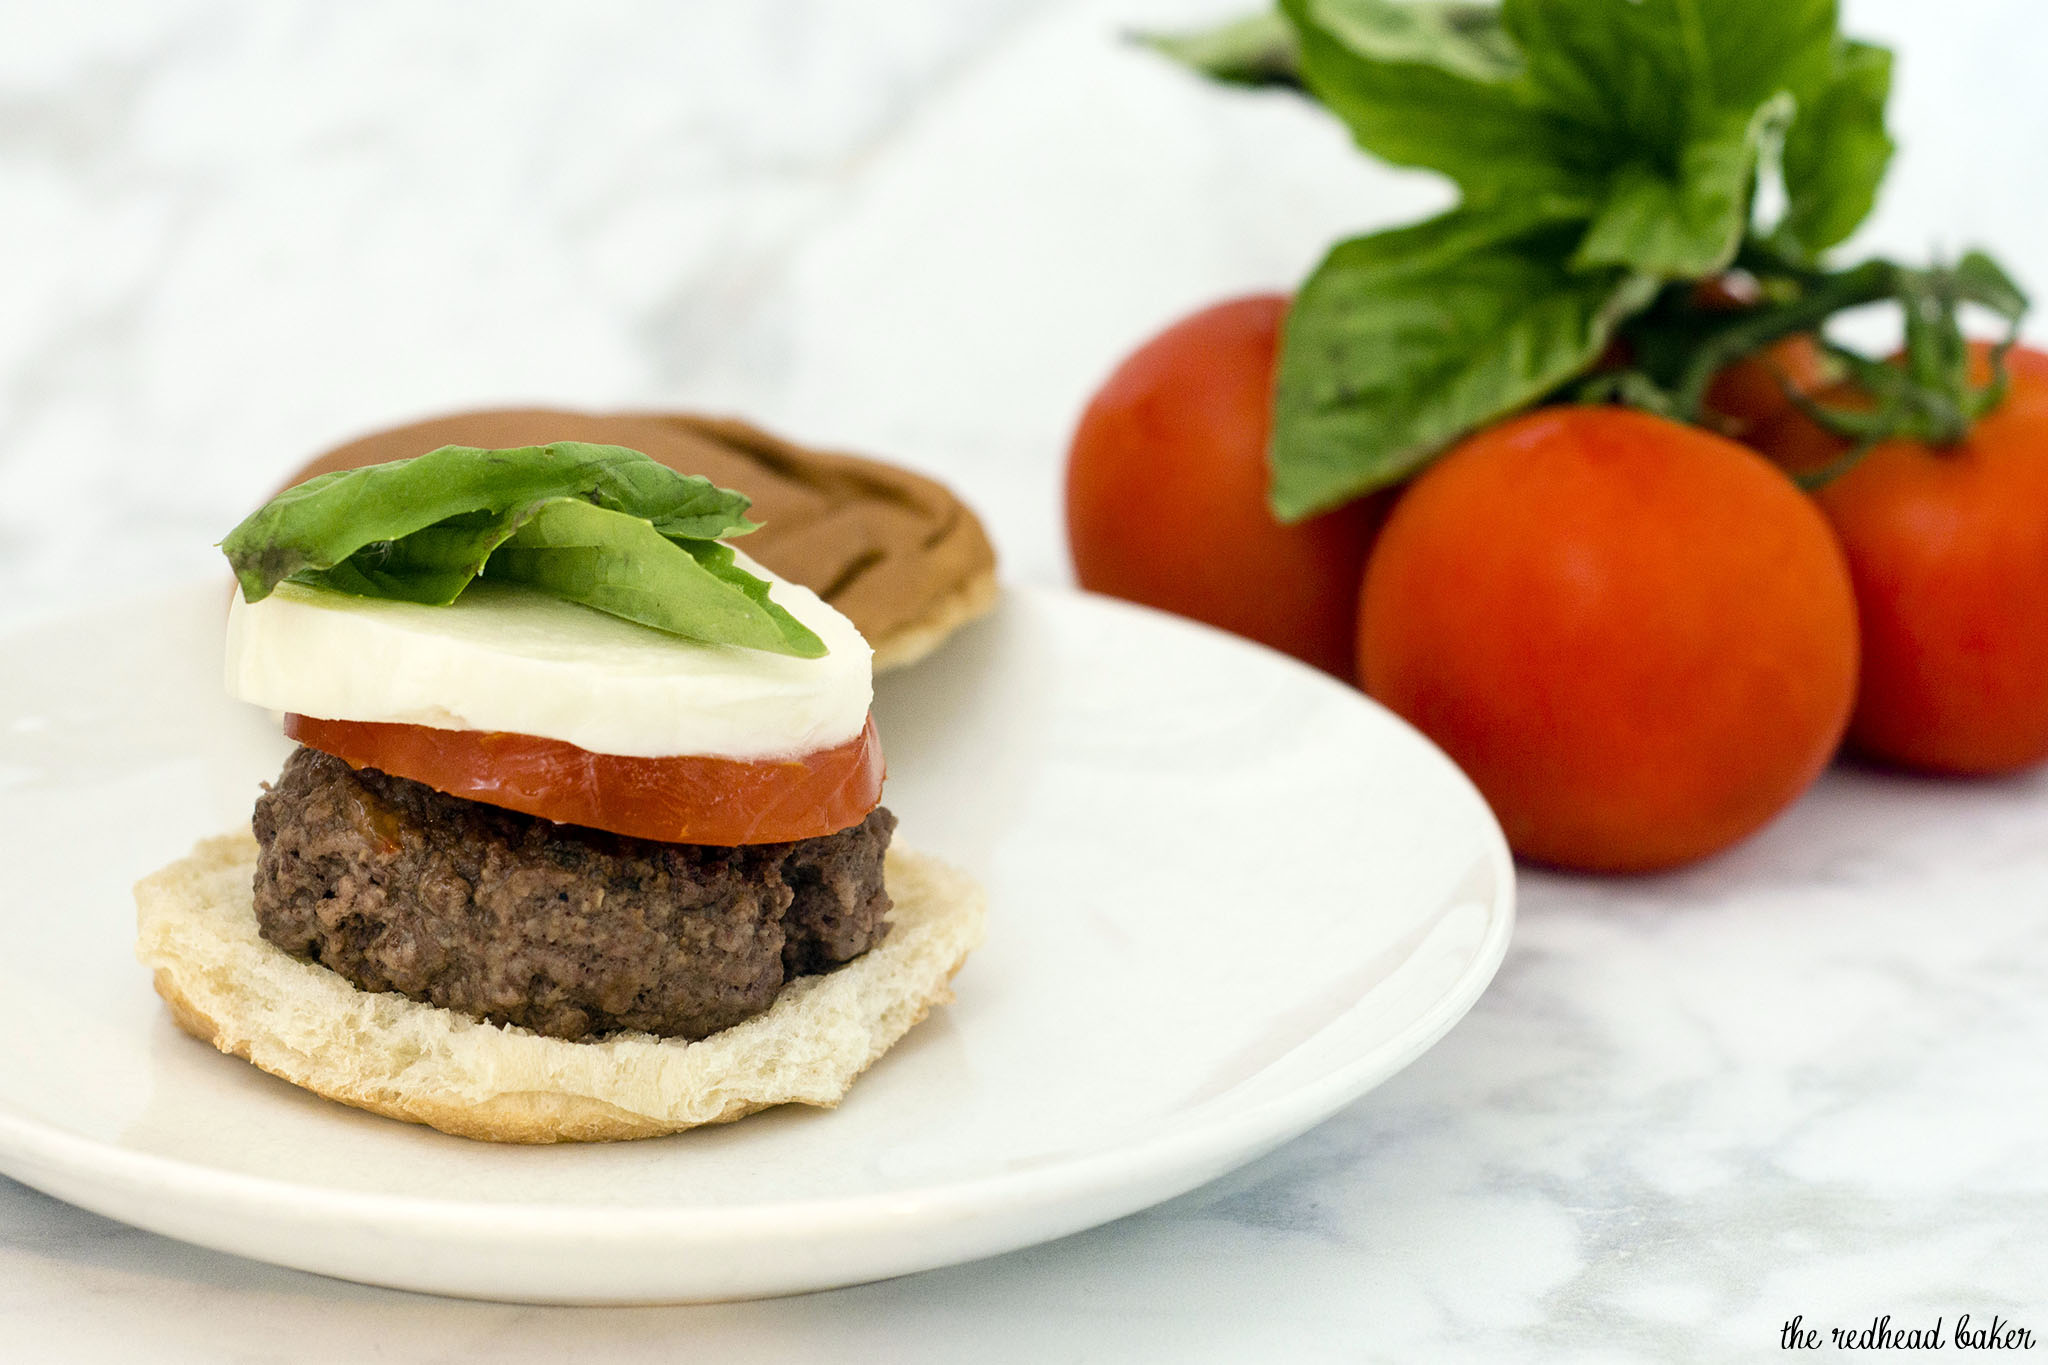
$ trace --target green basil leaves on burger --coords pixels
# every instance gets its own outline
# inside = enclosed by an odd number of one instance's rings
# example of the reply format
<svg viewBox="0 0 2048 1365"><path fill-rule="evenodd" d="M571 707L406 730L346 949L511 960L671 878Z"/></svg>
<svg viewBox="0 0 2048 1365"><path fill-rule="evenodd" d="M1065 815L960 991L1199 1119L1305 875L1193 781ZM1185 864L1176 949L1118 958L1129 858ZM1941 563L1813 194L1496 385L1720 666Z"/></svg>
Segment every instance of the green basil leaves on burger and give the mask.
<svg viewBox="0 0 2048 1365"><path fill-rule="evenodd" d="M356 596L446 606L479 577L515 584L687 639L808 658L825 654L823 641L769 597L767 582L741 568L723 539L758 529L746 516L750 499L622 447L563 442L500 450L447 446L412 459L325 474L287 490L237 526L221 543L247 601L258 602L286 581Z"/></svg>

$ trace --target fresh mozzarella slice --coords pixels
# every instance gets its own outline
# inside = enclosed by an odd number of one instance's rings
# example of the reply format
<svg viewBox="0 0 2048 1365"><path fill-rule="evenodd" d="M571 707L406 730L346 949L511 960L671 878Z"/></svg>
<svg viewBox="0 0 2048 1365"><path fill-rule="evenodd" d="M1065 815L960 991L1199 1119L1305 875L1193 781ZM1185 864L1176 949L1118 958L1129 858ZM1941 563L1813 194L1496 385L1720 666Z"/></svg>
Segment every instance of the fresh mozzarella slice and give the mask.
<svg viewBox="0 0 2048 1365"><path fill-rule="evenodd" d="M285 583L257 604L235 598L228 623L227 686L236 697L268 708L326 719L407 723L445 729L515 732L559 740L594 752L645 757L700 755L750 759L785 757L847 743L860 733L872 700L871 649L848 620L808 589L776 578L743 556L740 563L771 583L771 597L822 638L829 652L815 660L691 642L559 599L479 580L447 608L362 598Z"/></svg>

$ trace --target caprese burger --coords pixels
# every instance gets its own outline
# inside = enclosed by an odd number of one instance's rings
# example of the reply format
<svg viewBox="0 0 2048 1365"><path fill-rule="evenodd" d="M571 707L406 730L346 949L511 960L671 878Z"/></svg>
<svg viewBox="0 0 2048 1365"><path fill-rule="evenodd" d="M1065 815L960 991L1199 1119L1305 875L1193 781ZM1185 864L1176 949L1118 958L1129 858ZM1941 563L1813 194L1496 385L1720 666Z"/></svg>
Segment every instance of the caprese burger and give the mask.
<svg viewBox="0 0 2048 1365"><path fill-rule="evenodd" d="M618 447L563 443L505 450L447 447L416 458L324 475L280 494L222 542L239 583L227 626L227 686L238 698L278 713L297 748L257 802L251 830L212 841L138 885L139 954L183 1029L327 1098L468 1137L525 1142L637 1138L735 1118L776 1103L836 1104L857 1075L949 994L948 980L982 934L982 896L967 878L892 845L867 645L848 621L809 590L773 577L724 543L753 529L746 498Z"/></svg>

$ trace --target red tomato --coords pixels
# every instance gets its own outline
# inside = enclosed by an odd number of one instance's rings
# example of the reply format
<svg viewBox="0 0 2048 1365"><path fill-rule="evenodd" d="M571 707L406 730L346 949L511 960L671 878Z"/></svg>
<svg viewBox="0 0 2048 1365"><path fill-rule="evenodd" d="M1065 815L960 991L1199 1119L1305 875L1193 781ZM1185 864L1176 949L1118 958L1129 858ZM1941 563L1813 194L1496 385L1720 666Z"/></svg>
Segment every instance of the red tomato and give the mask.
<svg viewBox="0 0 2048 1365"><path fill-rule="evenodd" d="M1748 445L1757 433L1795 410L1785 390L1809 396L1827 385L1831 377L1829 359L1812 335L1801 334L1785 337L1721 370L1712 380L1705 397L1707 426Z"/></svg>
<svg viewBox="0 0 2048 1365"><path fill-rule="evenodd" d="M1515 850L1532 859L1586 870L1637 871L1673 866L1716 851L1757 829L1809 785L1835 752L1853 701L1857 658L1856 613L1846 566L1824 519L1786 476L1747 448L1700 430L1619 408L1561 407L1531 413L1470 437L1421 474L1394 508L1366 570L1360 608L1360 677L1367 691L1427 733L1461 765L1493 806Z"/></svg>
<svg viewBox="0 0 2048 1365"><path fill-rule="evenodd" d="M1266 504L1273 376L1286 298L1272 294L1216 304L1170 327L1127 358L1090 402L1073 437L1067 474L1066 501L1069 542L1081 586L1188 616L1270 645L1339 675L1350 675L1356 588L1367 547L1384 507L1374 498L1293 526L1277 522Z"/></svg>
<svg viewBox="0 0 2048 1365"><path fill-rule="evenodd" d="M1847 552L1862 619L1862 677L1850 740L1874 757L1935 771L1978 775L2016 770L2048 758L2048 462L2048 354L2018 348L2009 355L2010 391L2005 401L1956 446L1941 449L1906 440L1885 442L1815 494ZM1757 445L1791 469L1819 469L1843 453L1847 445L1794 411L1757 436ZM1846 389L1823 394L1827 402L1865 402Z"/></svg>
<svg viewBox="0 0 2048 1365"><path fill-rule="evenodd" d="M351 763L417 781L446 793L564 823L649 839L724 846L790 841L833 833L856 825L878 804L884 776L882 753L871 716L855 741L783 761L745 761L707 757L644 758L598 754L555 740L511 733L443 730L413 725L325 720L289 714L284 725L287 736Z"/></svg>

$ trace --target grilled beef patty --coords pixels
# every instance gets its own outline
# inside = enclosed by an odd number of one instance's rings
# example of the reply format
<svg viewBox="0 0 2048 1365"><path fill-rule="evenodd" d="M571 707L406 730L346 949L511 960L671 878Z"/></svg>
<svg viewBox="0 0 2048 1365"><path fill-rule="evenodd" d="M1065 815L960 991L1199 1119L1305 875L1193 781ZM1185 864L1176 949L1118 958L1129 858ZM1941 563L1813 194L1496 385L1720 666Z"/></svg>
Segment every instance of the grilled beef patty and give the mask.
<svg viewBox="0 0 2048 1365"><path fill-rule="evenodd" d="M830 969L866 951L886 933L883 858L896 820L885 808L841 833L795 842L730 848L657 842L563 825L459 798L303 747L288 758L278 782L256 804L253 827L261 848L253 893L262 936L283 949L325 965L364 990L384 991L573 1041L625 1029L696 1040L762 1012L791 977Z"/></svg>

